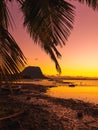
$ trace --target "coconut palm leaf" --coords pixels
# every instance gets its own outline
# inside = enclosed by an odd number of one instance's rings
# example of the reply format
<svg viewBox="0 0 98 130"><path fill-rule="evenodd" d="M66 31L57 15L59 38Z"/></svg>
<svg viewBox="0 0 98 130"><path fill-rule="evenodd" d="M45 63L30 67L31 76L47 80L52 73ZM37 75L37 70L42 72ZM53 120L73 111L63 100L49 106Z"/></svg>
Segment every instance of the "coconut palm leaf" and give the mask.
<svg viewBox="0 0 98 130"><path fill-rule="evenodd" d="M98 9L98 0L77 0L82 3L86 3L87 5L91 7L95 10L96 9Z"/></svg>
<svg viewBox="0 0 98 130"><path fill-rule="evenodd" d="M0 25L3 25L4 27L8 27L8 23L9 19L8 21L8 15L6 5L4 1L2 0L0 2Z"/></svg>
<svg viewBox="0 0 98 130"><path fill-rule="evenodd" d="M11 25L11 18L12 18L10 14L9 10L7 6L7 2L4 0L0 0L0 25L4 26L3 27L8 29L8 26Z"/></svg>
<svg viewBox="0 0 98 130"><path fill-rule="evenodd" d="M0 68L3 74L6 75L11 74L9 75L14 74L20 72L21 68L24 67L24 66L26 62L26 60L22 52L17 44L9 32L1 26L0 27L0 60L1 60L0 64Z"/></svg>
<svg viewBox="0 0 98 130"><path fill-rule="evenodd" d="M61 72L61 69L58 63L57 58L62 56L61 55L57 49L57 45L63 46L64 44L65 46L65 42L70 34L72 27L73 29L74 13L74 7L70 1L68 2L65 0L17 0L15 1L19 2L22 8L21 8L24 15L24 26L28 28L27 29L34 41L41 46L47 54L49 54L51 58L55 63L58 72ZM1 0L0 3L0 13L1 11L0 18L1 18L0 23L6 33L8 37L7 38L8 41L12 41L9 43L14 43L12 42L13 40L15 44L14 45L16 45L16 43L12 37L7 30L4 29L7 28L9 24L10 18L9 20L9 15L7 7L5 3L7 2L5 1L10 1L12 2L14 0ZM6 57L10 57L12 59L6 60L6 58L5 58L5 62L6 61L3 67L3 68L7 68L4 70L9 73L12 73L12 70L16 72L20 68L15 67L14 69L10 68L11 67L9 63L14 61L17 62L17 61L22 65L23 65L22 56L23 56L22 51L20 56L20 52L21 50L18 48L19 50L19 54L17 48L17 53L14 53L10 51L13 55L14 56L8 55L5 50L4 53L5 57ZM86 4L94 9L98 9L98 0L77 0L82 3L86 3ZM12 47L9 49L13 49L14 48L12 44L10 47ZM2 43L8 44L5 41L5 39ZM6 51L8 47L4 46ZM18 55L18 59L16 58ZM15 66L17 66L16 63L15 64Z"/></svg>
<svg viewBox="0 0 98 130"><path fill-rule="evenodd" d="M26 59L23 54L16 42L8 31L9 24L11 24L10 15L9 11L7 7L6 1L4 0L0 0L0 73L1 73L5 76L13 74L20 72L21 68L25 65L26 61Z"/></svg>
<svg viewBox="0 0 98 130"><path fill-rule="evenodd" d="M59 52L57 51L56 46L59 45L61 46L64 45L70 34L72 27L73 29L74 13L74 7L72 4L72 3L64 1L65 0L28 0L24 0L22 5L22 9L24 16L24 26L26 26L28 31L29 32L31 37L34 39L35 43L39 44L51 57L51 58L55 63L56 67L59 73L61 70L57 60L58 56L60 57L61 56ZM98 4L97 0L78 0L79 2L84 3L86 2L87 5L92 7L94 9L98 8Z"/></svg>
<svg viewBox="0 0 98 130"><path fill-rule="evenodd" d="M26 26L31 37L34 39L35 43L39 44L51 57L51 59L55 62L57 70L60 72L60 67L56 58L61 56L59 52L57 51L56 46L58 45L62 46L68 38L68 37L73 26L72 26L74 19L74 11L73 13L74 6L73 6L67 2L66 2L63 0L25 0L25 1L23 4L22 9L24 16L24 26Z"/></svg>

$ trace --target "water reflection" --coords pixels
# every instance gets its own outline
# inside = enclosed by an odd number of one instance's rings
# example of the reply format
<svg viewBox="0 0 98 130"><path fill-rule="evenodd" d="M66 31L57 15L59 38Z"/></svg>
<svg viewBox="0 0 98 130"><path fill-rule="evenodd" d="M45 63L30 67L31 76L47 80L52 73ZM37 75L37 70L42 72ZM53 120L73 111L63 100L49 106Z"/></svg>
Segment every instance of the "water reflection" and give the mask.
<svg viewBox="0 0 98 130"><path fill-rule="evenodd" d="M46 86L59 86L57 87L53 87L48 90L46 94L49 94L47 95L56 97L65 98L70 98L83 100L89 102L90 102L98 104L98 80L62 80L58 79L60 80L55 79L51 80L47 79L34 79L36 80L32 79L34 80L29 79L28 81L28 79L26 80L27 79L18 81L19 83L24 84L30 84L43 85L43 87ZM75 87L69 87L69 84L72 83L76 85Z"/></svg>
<svg viewBox="0 0 98 130"><path fill-rule="evenodd" d="M67 86L57 86L59 87L54 87L49 89L47 92L48 95L55 97L66 98L70 98L83 100L89 102L95 103L98 104L98 87L94 86L84 86L86 87L81 86L71 87L71 88Z"/></svg>

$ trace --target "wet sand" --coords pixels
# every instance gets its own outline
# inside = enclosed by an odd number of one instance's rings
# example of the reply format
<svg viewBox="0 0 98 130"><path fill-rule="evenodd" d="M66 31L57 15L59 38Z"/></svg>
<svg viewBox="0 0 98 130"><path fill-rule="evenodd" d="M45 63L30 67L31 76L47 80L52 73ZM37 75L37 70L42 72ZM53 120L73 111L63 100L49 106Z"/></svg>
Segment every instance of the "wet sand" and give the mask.
<svg viewBox="0 0 98 130"><path fill-rule="evenodd" d="M17 101L21 103L24 107L25 112L21 118L20 122L22 129L23 130L94 130L98 130L98 105L95 105L90 103L86 103L82 101L78 100L69 99L65 99L50 97L45 94L48 88L52 87L54 86L46 86L31 84L25 84L23 85L20 93L13 96L14 101ZM17 130L19 129L20 130L20 128L17 128ZM19 122L19 119L18 120Z"/></svg>

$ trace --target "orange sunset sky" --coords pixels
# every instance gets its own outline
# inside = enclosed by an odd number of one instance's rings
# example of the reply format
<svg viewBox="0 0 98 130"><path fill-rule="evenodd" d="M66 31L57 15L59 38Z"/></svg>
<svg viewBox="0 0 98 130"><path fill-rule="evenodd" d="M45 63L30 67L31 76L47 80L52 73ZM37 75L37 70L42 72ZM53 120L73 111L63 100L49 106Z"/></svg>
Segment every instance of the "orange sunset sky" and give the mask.
<svg viewBox="0 0 98 130"><path fill-rule="evenodd" d="M62 71L62 74L60 75L73 76L93 76L98 77L98 11L94 11L90 8L85 5L80 4L77 2L72 3L76 6L76 10L75 8L76 14L74 23L74 27L68 40L63 48L58 47L62 55L62 57L59 61ZM23 17L22 14L18 13L20 12L19 8L17 8L17 5L14 1L13 4L9 5L11 12L12 10L12 14L15 24L12 31L12 29L9 30L14 37L18 44L22 50L28 61L28 65L33 66L39 66L42 70L44 74L49 75L56 75L57 73L54 63L46 53L37 45L33 44L33 42L26 30L27 29L24 29L22 25L23 21Z"/></svg>

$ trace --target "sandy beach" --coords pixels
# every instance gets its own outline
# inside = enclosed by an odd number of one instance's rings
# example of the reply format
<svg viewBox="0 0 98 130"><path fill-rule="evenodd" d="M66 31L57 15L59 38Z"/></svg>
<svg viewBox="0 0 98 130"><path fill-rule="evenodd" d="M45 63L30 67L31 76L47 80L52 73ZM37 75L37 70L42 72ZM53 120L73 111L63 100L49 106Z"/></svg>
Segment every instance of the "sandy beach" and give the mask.
<svg viewBox="0 0 98 130"><path fill-rule="evenodd" d="M18 125L14 123L13 127L8 128L8 129L13 130L55 130L98 130L98 106L90 103L86 103L82 101L79 100L67 99L56 98L47 96L45 93L50 87L54 87L53 86L49 86L43 87L42 85L28 84L25 84L21 85L22 89L21 89L20 93L14 95L11 101L14 102L18 102L22 104L24 111L24 113L17 121L21 123L18 123ZM3 129L6 130L7 130L7 128ZM12 123L13 125L13 120Z"/></svg>

